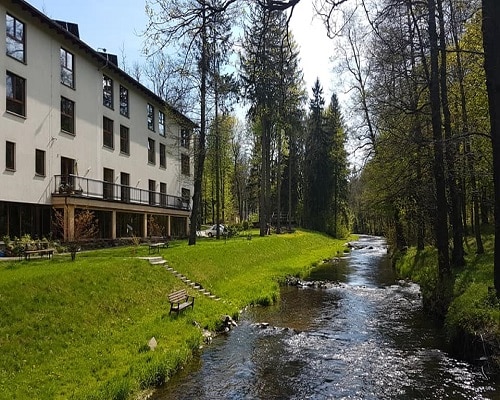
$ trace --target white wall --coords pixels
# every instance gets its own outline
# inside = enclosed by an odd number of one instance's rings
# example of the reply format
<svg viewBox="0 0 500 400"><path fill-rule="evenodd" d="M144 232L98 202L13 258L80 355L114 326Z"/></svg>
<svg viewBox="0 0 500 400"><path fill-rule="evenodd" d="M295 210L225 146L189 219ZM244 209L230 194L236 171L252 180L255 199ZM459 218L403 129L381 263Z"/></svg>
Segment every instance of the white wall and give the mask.
<svg viewBox="0 0 500 400"><path fill-rule="evenodd" d="M60 174L60 156L77 159L78 175L99 180L103 180L103 168L114 169L116 183L120 183L120 172L130 173L130 185L134 187L140 179L138 187L148 191L148 179L156 180L158 192L160 182L166 182L168 195L180 196L182 186L192 190L193 161L190 166L191 178L187 181L180 173L180 153L189 151L179 148L180 126L166 115L167 137L161 137L158 132L158 111L161 105L107 67L99 71L97 61L77 46L27 14L11 9L9 13L25 23L26 41L26 65L5 55L5 6L0 5L0 31L2 35L0 42L0 62L3 71L8 70L26 79L27 102L26 107L26 119L6 112L5 89L5 79L0 79L0 159L0 200L34 203L50 204L54 175ZM60 101L61 95L75 101L76 127L74 136L60 131ZM75 90L60 83L60 65L59 56L61 46L74 54ZM102 78L103 72L114 80L114 111L102 105ZM102 115L114 120L114 150L104 148L102 144ZM16 142L16 172L5 171L5 141ZM119 87L120 83L129 89L129 105L130 119L119 114ZM35 176L35 148L46 150L46 178ZM130 156L120 154L120 124L127 126L130 132ZM155 106L156 132L147 129L146 106L148 102ZM148 165L147 137L155 139L156 165ZM167 144L167 169L159 167L159 142Z"/></svg>

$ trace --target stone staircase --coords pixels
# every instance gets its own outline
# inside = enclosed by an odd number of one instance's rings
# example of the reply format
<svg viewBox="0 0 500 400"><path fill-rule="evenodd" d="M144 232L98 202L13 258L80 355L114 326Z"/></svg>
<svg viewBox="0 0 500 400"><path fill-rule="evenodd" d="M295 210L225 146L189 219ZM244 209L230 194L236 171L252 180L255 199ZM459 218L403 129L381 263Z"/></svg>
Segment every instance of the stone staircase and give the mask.
<svg viewBox="0 0 500 400"><path fill-rule="evenodd" d="M155 265L164 266L166 270L170 272L179 279L187 285L191 287L208 298L212 299L216 301L222 300L217 296L213 294L209 291L203 288L201 284L192 281L182 274L178 272L168 265L166 260L161 256L151 256L149 257L139 257L142 259L148 260L151 265Z"/></svg>

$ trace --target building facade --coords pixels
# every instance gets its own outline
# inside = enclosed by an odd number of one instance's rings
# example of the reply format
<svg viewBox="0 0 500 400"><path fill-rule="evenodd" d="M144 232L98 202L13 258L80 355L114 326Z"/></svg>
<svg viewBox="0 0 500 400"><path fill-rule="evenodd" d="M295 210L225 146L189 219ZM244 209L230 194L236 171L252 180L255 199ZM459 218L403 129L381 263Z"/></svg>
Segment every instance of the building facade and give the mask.
<svg viewBox="0 0 500 400"><path fill-rule="evenodd" d="M154 235L181 237L188 234L193 180L192 134L195 124L118 67L116 56L96 51L80 39L77 24L52 20L23 0L7 0L0 3L0 31L6 34L0 41L0 65L6 78L0 82L0 236L20 237L25 234L40 238L54 233L54 215L57 209L64 217L64 240L74 240L74 219L80 210L91 210L98 221L100 237L113 239L132 235L142 237Z"/></svg>

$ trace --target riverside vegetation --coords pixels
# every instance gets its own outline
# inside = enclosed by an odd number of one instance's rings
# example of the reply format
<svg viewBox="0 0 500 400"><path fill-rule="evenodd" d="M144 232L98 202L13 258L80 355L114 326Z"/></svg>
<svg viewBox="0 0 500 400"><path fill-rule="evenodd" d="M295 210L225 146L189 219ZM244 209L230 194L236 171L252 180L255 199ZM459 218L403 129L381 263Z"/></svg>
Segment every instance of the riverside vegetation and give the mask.
<svg viewBox="0 0 500 400"><path fill-rule="evenodd" d="M464 267L453 271L451 301L444 319L444 326L448 341L455 352L476 362L481 361L493 371L498 373L500 369L500 302L495 293L493 282L494 235L491 233L483 235L485 253L476 255L473 238L467 236L465 242L466 254L466 262ZM396 268L401 276L420 283L425 308L433 312L433 300L437 294L436 286L438 271L437 250L432 247L426 247L423 251L417 252L416 248L411 248L404 254L397 257Z"/></svg>
<svg viewBox="0 0 500 400"><path fill-rule="evenodd" d="M283 235L238 237L227 240L199 240L195 247L179 241L171 242L169 248L161 251L169 265L221 298L219 302L198 294L161 266L154 266L137 257L149 255L147 246L133 246L83 252L72 262L69 254L56 255L52 260L36 259L29 261L4 261L0 263L0 399L126 399L145 394L150 389L163 383L188 361L203 343L201 327L215 332L221 327L223 316L237 317L240 310L251 304L267 305L279 300L279 284L287 275L302 276L320 260L331 257L343 251L346 240L335 240L325 235L304 231ZM195 310L186 310L178 316L169 316L168 292L183 288L196 296ZM156 347L153 351L147 344L153 336L156 340Z"/></svg>

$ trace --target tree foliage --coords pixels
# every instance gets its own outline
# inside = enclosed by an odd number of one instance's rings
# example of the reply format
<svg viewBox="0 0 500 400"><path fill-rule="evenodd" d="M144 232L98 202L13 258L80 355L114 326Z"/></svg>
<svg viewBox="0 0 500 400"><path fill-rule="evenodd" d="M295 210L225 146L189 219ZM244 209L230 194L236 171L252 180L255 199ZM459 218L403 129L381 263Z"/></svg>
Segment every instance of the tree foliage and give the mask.
<svg viewBox="0 0 500 400"><path fill-rule="evenodd" d="M281 221L282 209L288 209L288 219L292 219L291 200L284 208L281 202L282 180L284 168L284 160L293 160L290 156L297 154L290 151L295 145L295 139L300 130L296 128L300 120L303 91L302 75L298 66L298 52L292 35L288 30L286 15L279 11L272 11L254 6L244 33L243 51L240 56L242 69L242 85L245 97L250 104L248 117L255 140L253 167L250 177L250 183L255 190L255 177L259 176L258 194L259 198L258 207L261 236L268 232L267 226L275 219L279 230Z"/></svg>
<svg viewBox="0 0 500 400"><path fill-rule="evenodd" d="M145 46L153 54L161 53L166 48L177 50L180 62L177 71L182 77L191 76L197 101L192 104L192 110L199 109L199 130L195 149L194 188L191 217L191 224L189 240L190 244L196 244L196 232L200 222L200 216L202 201L202 188L204 167L206 152L207 118L207 112L209 100L209 90L214 88L219 79L219 61L227 49L227 18L234 1L204 0L176 0L172 1L156 0L146 2L146 11L149 17L149 24L146 30L146 41Z"/></svg>
<svg viewBox="0 0 500 400"><path fill-rule="evenodd" d="M73 238L68 244L68 249L71 254L72 261L75 261L76 254L79 250L82 242L97 237L99 233L99 229L98 220L95 216L94 212L88 209L80 209L75 211L73 226ZM67 220L66 213L54 208L54 217L53 222L55 231L64 234L68 228L69 221Z"/></svg>
<svg viewBox="0 0 500 400"><path fill-rule="evenodd" d="M481 14L478 1L466 2L455 0L430 0L425 2L405 1L383 1L380 8L363 9L364 18L369 21L369 32L364 36L366 68L353 68L354 86L359 94L362 81L367 97L365 102L358 100L374 129L374 145L363 172L352 181L357 227L385 234L400 248L414 243L421 249L427 242L436 245L439 250L440 269L444 282L450 269L457 268L463 263L463 234L471 229L475 232L477 251L482 251L480 230L482 226L491 220L495 196L493 192L493 161L489 137L488 104L481 34ZM351 30L340 32L346 36L345 57L353 66L361 65ZM358 131L354 136L367 137Z"/></svg>
<svg viewBox="0 0 500 400"><path fill-rule="evenodd" d="M345 132L338 102L336 95L332 95L330 105L325 109L324 104L323 91L320 83L317 79L312 91L313 95L310 101L310 112L308 118L308 129L305 150L304 181L304 227L328 233L334 236L343 236L349 228L349 221L347 209L347 178L348 174L347 155L344 145L345 139Z"/></svg>
<svg viewBox="0 0 500 400"><path fill-rule="evenodd" d="M493 0L482 0L484 17L481 16L480 1L446 0L381 0L372 8L364 1L354 4L346 0L325 0L314 7L323 18L330 37L342 37L344 45L339 53L339 63L351 76L352 92L356 94L354 111L358 115L348 122L351 136L358 139L359 148L365 150L364 169L350 180L351 196L355 225L358 230L385 234L400 248L415 243L420 249L427 243L437 245L442 278L463 262L462 236L472 228L476 237L477 252L481 252L481 227L491 221L495 209L498 232L498 128L496 98L499 71L494 48L499 16L499 6ZM237 170L241 147L232 145L232 197L236 200L239 217L243 218L243 198L248 210L259 214L261 234L265 234L267 225L278 212L278 230L282 208L307 226L337 235L348 222L346 187L348 171L344 146L346 131L339 113L336 98L325 110L319 83L315 86L307 119L304 109L304 93L296 46L287 24L299 0L261 0L250 4L240 59L243 94L249 104L248 129L251 133L251 158L244 173ZM181 22L175 30L160 31L168 37L184 32L187 38L194 38L199 31L193 23L198 15L188 4L202 5L206 17L225 12L239 1L195 3L175 0L165 14ZM336 13L346 3L354 6L342 14Z"/></svg>

